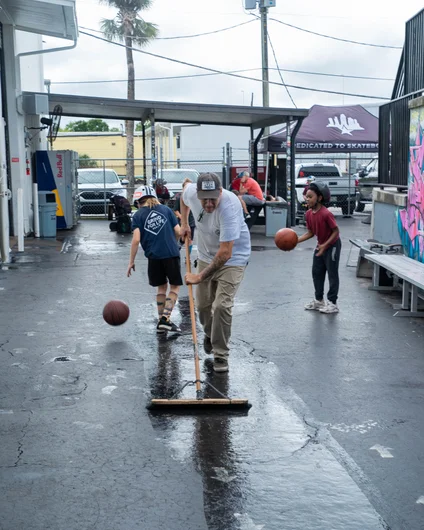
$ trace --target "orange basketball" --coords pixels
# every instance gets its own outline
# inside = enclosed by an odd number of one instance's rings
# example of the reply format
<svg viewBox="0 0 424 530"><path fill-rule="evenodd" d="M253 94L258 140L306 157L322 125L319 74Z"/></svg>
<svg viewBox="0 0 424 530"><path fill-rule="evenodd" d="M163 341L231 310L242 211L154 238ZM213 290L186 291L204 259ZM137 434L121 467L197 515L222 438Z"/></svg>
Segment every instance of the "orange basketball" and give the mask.
<svg viewBox="0 0 424 530"><path fill-rule="evenodd" d="M298 242L298 237L297 233L293 230L289 228L283 228L278 231L275 236L275 243L277 247L281 250L286 251L290 251L295 248Z"/></svg>
<svg viewBox="0 0 424 530"><path fill-rule="evenodd" d="M111 300L104 306L103 313L103 318L109 325L114 326L118 326L124 324L127 320L129 316L130 312L129 308L127 304L121 301L117 300Z"/></svg>

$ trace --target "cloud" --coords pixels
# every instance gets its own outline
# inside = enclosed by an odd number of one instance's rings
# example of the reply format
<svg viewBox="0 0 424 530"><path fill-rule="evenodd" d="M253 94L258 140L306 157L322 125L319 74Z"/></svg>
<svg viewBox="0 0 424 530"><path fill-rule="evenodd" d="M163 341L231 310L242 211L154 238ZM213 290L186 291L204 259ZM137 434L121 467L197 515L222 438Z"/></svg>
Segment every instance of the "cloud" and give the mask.
<svg viewBox="0 0 424 530"><path fill-rule="evenodd" d="M318 7L312 0L299 0L294 7L280 3L269 11L269 16L315 31L354 40L389 45L403 45L405 22L422 8L421 0L409 0L407 10L403 4L389 5L381 0L359 0L346 4L330 0ZM269 31L279 65L285 68L309 71L371 76L395 77L401 51L360 46L322 38L293 29L269 20ZM53 92L121 98L126 96L126 82L113 83L66 85L54 84L60 81L80 81L126 79L127 73L124 49L81 34L77 48L71 51L44 55L45 77L51 79ZM228 31L193 39L159 40L147 46L146 51L225 71L236 69L261 67L260 21ZM142 99L200 102L204 103L249 104L253 92L255 105L260 105L262 100L262 86L260 82L238 79L220 75L187 79L137 82L136 97ZM175 0L156 0L152 8L143 15L145 19L159 25L161 37L205 32L248 21L252 16L242 10L242 0L216 0L212 3L187 0L179 3L179 9L175 9ZM389 97L393 84L389 82L324 77L282 72L285 82L292 85ZM201 70L134 52L136 77L154 77L202 73ZM80 26L99 29L100 18L113 18L115 11L92 0L77 0L77 15ZM353 97L289 89L298 107L308 108L314 104L362 103L368 100ZM293 106L284 87L270 86L270 106ZM260 79L262 71L258 70L243 75ZM278 72L270 71L271 81L281 82ZM269 67L275 67L273 54L269 48ZM48 45L53 46L54 39L46 39Z"/></svg>

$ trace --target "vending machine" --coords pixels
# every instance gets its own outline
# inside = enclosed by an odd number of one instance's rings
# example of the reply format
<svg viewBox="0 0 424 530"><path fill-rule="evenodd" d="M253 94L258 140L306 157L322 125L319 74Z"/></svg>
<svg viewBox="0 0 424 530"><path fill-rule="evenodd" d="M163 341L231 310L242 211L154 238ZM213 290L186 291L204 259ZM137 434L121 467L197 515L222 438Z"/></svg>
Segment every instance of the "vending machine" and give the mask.
<svg viewBox="0 0 424 530"><path fill-rule="evenodd" d="M70 229L78 223L80 208L79 203L77 174L79 157L77 152L69 150L59 150L57 151L35 151L35 168L36 180L39 191L50 191L55 194L57 207L56 213L57 223L57 229Z"/></svg>

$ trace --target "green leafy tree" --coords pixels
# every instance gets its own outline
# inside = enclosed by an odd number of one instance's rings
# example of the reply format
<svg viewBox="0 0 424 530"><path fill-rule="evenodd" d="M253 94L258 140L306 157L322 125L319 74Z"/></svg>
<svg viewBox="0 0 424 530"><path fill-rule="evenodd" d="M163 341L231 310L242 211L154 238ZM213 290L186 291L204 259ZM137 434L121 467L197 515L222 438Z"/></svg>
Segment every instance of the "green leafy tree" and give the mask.
<svg viewBox="0 0 424 530"><path fill-rule="evenodd" d="M65 127L63 131L70 132L109 132L109 125L104 121L100 119L91 119L89 120L80 120L68 123Z"/></svg>
<svg viewBox="0 0 424 530"><path fill-rule="evenodd" d="M113 41L119 41L124 43L126 47L126 56L128 79L127 96L129 100L135 100L135 73L133 53L132 48L134 44L141 46L145 46L157 37L158 33L158 27L154 24L147 22L140 16L140 12L149 8L152 4L152 0L98 0L103 4L107 5L118 10L114 19L103 19L101 23L101 29L107 39ZM135 183L134 172L134 122L127 120L125 124L127 141L127 178L129 181L129 188L134 188Z"/></svg>
<svg viewBox="0 0 424 530"><path fill-rule="evenodd" d="M91 158L88 154L80 154L79 157L79 167L82 168L90 168L97 167L97 161L92 159Z"/></svg>
<svg viewBox="0 0 424 530"><path fill-rule="evenodd" d="M135 129L137 132L141 132L142 130L142 123L140 122L138 122ZM145 123L145 127L147 130L150 126L150 120L146 120Z"/></svg>

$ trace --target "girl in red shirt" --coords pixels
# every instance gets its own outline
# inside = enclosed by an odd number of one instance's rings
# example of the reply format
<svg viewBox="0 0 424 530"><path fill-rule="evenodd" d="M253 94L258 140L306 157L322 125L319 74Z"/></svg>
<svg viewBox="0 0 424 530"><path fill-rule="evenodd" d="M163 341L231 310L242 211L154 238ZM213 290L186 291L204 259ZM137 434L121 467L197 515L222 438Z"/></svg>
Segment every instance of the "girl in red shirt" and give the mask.
<svg viewBox="0 0 424 530"><path fill-rule="evenodd" d="M341 249L341 243L338 227L334 215L323 205L330 200L330 192L328 186L319 182L312 182L306 194L306 198L308 209L306 213L306 220L307 232L298 238L298 243L302 242L316 236L319 243L314 251L312 273L315 290L315 298L304 307L308 310L315 310L325 313L339 313L337 302L339 287L339 276L338 272ZM329 290L327 294L327 304L324 299L324 286L326 274L328 275L329 285Z"/></svg>

